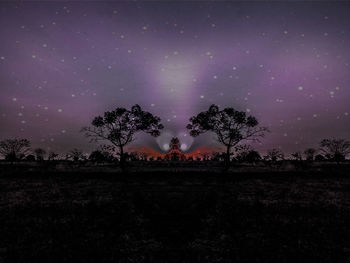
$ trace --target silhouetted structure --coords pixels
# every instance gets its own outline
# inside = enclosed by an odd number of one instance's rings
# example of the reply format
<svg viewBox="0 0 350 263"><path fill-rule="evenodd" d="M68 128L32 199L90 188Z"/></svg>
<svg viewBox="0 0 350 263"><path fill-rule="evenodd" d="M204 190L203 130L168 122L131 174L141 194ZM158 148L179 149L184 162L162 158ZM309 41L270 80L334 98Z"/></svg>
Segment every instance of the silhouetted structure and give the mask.
<svg viewBox="0 0 350 263"><path fill-rule="evenodd" d="M165 156L164 159L167 160L175 160L173 161L180 160L186 160L186 158L185 154L181 151L179 139L175 137L173 139L172 137L170 144L170 148L168 152Z"/></svg>

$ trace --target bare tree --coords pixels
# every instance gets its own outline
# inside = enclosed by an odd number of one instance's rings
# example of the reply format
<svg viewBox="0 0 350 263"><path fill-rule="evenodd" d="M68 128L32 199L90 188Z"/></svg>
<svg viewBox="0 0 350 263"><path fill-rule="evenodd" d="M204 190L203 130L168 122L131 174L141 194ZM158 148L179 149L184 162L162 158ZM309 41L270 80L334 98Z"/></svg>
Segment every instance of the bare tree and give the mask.
<svg viewBox="0 0 350 263"><path fill-rule="evenodd" d="M258 120L252 116L247 116L245 112L236 110L232 108L226 108L220 111L219 106L212 104L207 111L201 112L196 116L190 117L190 123L186 126L190 131L190 135L194 137L199 136L199 135L208 131L214 132L217 136L217 140L226 147L226 166L229 168L231 149L243 141L259 141L259 138L263 137L268 130L266 127L258 127Z"/></svg>
<svg viewBox="0 0 350 263"><path fill-rule="evenodd" d="M139 105L133 105L130 111L124 108L117 108L114 110L105 112L103 118L102 116L98 116L93 119L91 127L85 127L81 130L86 133L84 134L93 141L108 141L118 149L122 169L124 166L124 147L135 139L135 133L141 131L149 134L152 136L156 137L160 135L160 130L164 128L160 122L160 118L151 114L150 112L143 111Z"/></svg>
<svg viewBox="0 0 350 263"><path fill-rule="evenodd" d="M24 158L26 154L30 152L30 141L26 139L19 139L15 138L17 139L7 139L0 141L0 154L4 156L6 160L13 161L18 160Z"/></svg>
<svg viewBox="0 0 350 263"><path fill-rule="evenodd" d="M324 155L327 159L333 160L338 162L341 161L345 160L346 156L350 154L350 141L348 141L344 139L338 139L332 138L334 139L323 139L320 143L320 150Z"/></svg>

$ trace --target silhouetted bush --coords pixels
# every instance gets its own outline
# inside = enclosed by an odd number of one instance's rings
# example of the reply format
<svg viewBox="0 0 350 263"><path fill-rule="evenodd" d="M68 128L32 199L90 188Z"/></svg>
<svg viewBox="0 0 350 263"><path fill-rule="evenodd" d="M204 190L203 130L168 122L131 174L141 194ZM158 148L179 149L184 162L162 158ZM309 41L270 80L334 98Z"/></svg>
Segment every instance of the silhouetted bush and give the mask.
<svg viewBox="0 0 350 263"><path fill-rule="evenodd" d="M343 161L344 161L347 155L350 154L350 141L348 141L344 139L338 139L332 138L334 139L323 139L320 143L320 150L327 159L338 162Z"/></svg>
<svg viewBox="0 0 350 263"><path fill-rule="evenodd" d="M0 141L0 154L4 156L6 161L13 161L20 160L24 158L26 154L30 152L30 141L26 139L7 139Z"/></svg>

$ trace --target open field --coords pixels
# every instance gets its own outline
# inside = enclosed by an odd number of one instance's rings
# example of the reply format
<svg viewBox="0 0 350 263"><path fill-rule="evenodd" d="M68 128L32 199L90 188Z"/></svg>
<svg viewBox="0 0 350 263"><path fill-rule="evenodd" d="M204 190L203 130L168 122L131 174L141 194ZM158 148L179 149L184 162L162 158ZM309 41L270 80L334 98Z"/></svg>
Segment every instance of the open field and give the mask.
<svg viewBox="0 0 350 263"><path fill-rule="evenodd" d="M198 172L136 172L127 174L70 172L27 172L3 173L0 177L0 262L189 262L350 262L350 175L347 171L330 170L326 172L285 172L233 173L227 174Z"/></svg>

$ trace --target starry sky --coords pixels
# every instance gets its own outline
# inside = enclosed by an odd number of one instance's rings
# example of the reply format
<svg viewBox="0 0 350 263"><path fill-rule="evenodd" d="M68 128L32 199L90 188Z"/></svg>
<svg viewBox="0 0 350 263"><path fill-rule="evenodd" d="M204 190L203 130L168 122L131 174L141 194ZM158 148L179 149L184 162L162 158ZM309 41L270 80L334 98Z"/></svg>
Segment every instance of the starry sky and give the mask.
<svg viewBox="0 0 350 263"><path fill-rule="evenodd" d="M311 147L316 147L322 138L337 137L350 139L350 103L350 4L346 2L185 2L135 2L0 2L0 116L1 122L0 139L16 137L30 139L34 147L40 147L62 153L74 148L80 148L88 152L95 148L80 132L81 127L89 125L93 117L118 107L130 107L136 103L161 118L165 128L161 136L156 139L140 133L133 145L148 146L158 151L164 151L172 136L179 137L184 150L188 152L204 145L218 145L213 134L206 134L194 139L188 135L185 127L190 117L204 110L214 103L222 107L232 107L256 116L262 125L269 127L271 131L261 142L252 146L261 151L272 148L280 148L287 153Z"/></svg>

